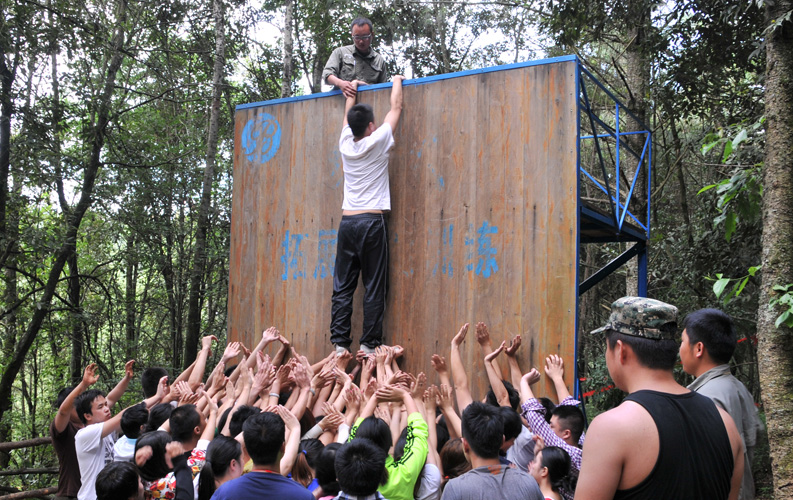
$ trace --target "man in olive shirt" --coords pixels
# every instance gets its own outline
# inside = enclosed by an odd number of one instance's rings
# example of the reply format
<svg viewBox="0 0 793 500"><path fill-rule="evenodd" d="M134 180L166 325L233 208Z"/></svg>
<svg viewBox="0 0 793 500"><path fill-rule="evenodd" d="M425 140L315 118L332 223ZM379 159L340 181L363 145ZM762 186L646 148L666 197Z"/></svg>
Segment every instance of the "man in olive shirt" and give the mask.
<svg viewBox="0 0 793 500"><path fill-rule="evenodd" d="M350 83L355 80L369 84L383 83L389 80L388 71L383 57L371 48L373 37L373 30L371 21L365 18L356 18L351 25L351 30L353 45L339 47L333 51L324 69L322 77L326 83L333 86L334 90L340 89L346 97L354 97L357 89Z"/></svg>

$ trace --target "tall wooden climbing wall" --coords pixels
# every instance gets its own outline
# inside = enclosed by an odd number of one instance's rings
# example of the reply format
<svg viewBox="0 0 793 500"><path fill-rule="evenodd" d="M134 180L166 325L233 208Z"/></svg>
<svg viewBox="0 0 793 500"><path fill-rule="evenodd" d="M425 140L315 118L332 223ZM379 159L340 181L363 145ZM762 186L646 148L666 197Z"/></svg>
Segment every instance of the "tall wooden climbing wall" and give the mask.
<svg viewBox="0 0 793 500"><path fill-rule="evenodd" d="M395 133L396 146L389 166L393 208L388 219L390 252L389 291L384 329L386 343L406 346L405 369L427 372L431 381L436 380L428 359L434 352L448 357L450 339L465 321L473 324L462 353L472 376L483 364L472 327L478 321L488 323L495 348L502 339L522 334L521 365L524 370L541 365L546 354L562 354L570 368L566 376L572 390L576 313L577 212L576 139L576 61L564 61L506 66L404 82L404 112ZM343 172L338 147L345 101L339 92L239 106L236 113L229 297L229 337L253 346L263 330L273 324L312 360L329 353L330 304L337 232L343 195ZM358 101L372 104L378 125L389 109L390 83L362 89ZM353 348L357 350L362 318L360 285L354 304ZM477 398L487 386L483 371L470 382ZM547 393L551 385L541 385L539 393Z"/></svg>

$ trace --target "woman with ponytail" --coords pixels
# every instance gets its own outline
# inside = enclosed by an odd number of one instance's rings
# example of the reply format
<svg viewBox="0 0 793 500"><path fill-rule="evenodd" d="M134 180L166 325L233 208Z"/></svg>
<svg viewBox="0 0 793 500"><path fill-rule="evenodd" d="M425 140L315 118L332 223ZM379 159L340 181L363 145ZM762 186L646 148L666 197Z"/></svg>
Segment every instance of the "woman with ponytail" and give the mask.
<svg viewBox="0 0 793 500"><path fill-rule="evenodd" d="M199 477L198 500L209 500L219 486L230 480L240 477L242 473L242 450L239 442L229 436L219 435L212 440L207 449L205 464Z"/></svg>
<svg viewBox="0 0 793 500"><path fill-rule="evenodd" d="M529 472L536 480L546 500L563 500L566 493L572 496L575 486L572 481L571 472L571 460L569 455L563 448L552 446L544 448L536 454L534 459L529 466Z"/></svg>
<svg viewBox="0 0 793 500"><path fill-rule="evenodd" d="M324 448L324 444L318 439L311 438L309 439L303 439L300 443L298 454L291 472L291 478L311 491L315 490L319 485L315 477L315 473L316 459Z"/></svg>

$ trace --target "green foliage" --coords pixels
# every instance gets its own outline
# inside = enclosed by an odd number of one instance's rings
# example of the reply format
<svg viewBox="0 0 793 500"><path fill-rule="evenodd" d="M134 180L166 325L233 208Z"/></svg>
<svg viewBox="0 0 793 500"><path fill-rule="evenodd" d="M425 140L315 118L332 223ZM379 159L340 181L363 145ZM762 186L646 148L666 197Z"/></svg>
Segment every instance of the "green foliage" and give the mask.
<svg viewBox="0 0 793 500"><path fill-rule="evenodd" d="M762 198L761 171L762 162L753 165L735 164L733 168L733 174L728 178L701 188L697 194L701 194L715 188L718 195L717 206L721 214L714 219L714 225L724 225L724 234L727 241L731 239L740 221L750 224L756 223L759 217ZM743 144L751 144L755 141L762 143L761 137L763 124L765 120L762 118L748 127L738 126L729 127L726 133L723 129L717 133L707 134L702 150L704 156L719 146L723 147L721 162L725 163L735 158L741 159L739 151Z"/></svg>
<svg viewBox="0 0 793 500"><path fill-rule="evenodd" d="M717 273L715 280L707 278L714 281L713 288L713 292L717 298L721 299L724 307L733 299L739 297L741 293L749 282L750 278L755 276L757 272L763 266L753 266L748 269L748 274L738 278L730 278L724 277L722 273ZM733 283L732 288L725 294L724 292L731 283Z"/></svg>
<svg viewBox="0 0 793 500"><path fill-rule="evenodd" d="M769 303L769 308L781 307L784 311L779 315L775 321L775 327L780 328L781 324L793 329L793 284L789 284L787 285L777 285L772 288L778 295L772 298Z"/></svg>

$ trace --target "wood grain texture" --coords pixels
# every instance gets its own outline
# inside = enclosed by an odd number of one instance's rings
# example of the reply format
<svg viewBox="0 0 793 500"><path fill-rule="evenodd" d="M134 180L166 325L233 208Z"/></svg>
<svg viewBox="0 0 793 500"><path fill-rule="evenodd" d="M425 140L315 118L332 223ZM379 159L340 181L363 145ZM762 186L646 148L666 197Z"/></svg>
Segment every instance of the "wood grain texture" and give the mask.
<svg viewBox="0 0 793 500"><path fill-rule="evenodd" d="M568 61L469 75L404 87L403 117L395 133L396 146L389 162L392 210L388 218L390 254L388 298L385 323L385 342L406 346L405 370L427 372L432 383L437 380L428 361L433 352L448 356L450 339L465 321L473 325L462 349L475 399L488 389L473 326L478 320L489 324L494 346L521 333L524 345L519 352L523 370L542 365L547 354L558 353L566 360L568 384L572 390L575 345L577 228L575 61ZM236 114L229 297L229 338L253 345L263 330L273 324L312 360L329 353L330 304L335 247L343 194L343 173L338 147L344 103L340 94L240 109ZM372 104L378 125L389 109L390 87L359 92L359 101ZM266 158L266 118L280 129L280 144L271 158ZM362 319L360 286L354 302L353 349L358 347ZM537 392L548 395L552 385L542 382Z"/></svg>

